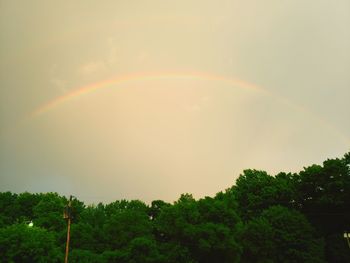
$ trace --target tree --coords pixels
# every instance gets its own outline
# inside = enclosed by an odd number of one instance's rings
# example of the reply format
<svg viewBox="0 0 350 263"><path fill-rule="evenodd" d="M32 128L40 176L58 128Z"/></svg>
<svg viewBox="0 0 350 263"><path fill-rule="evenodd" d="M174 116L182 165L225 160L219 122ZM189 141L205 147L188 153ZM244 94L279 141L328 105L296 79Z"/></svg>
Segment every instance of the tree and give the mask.
<svg viewBox="0 0 350 263"><path fill-rule="evenodd" d="M80 223L72 224L71 227L71 235L70 244L71 248L88 250L94 252L99 252L95 250L98 244L98 240L96 240L95 232L93 227L91 225L84 222L78 222Z"/></svg>
<svg viewBox="0 0 350 263"><path fill-rule="evenodd" d="M319 165L313 165L306 168L297 175L296 183L297 195L297 201L300 207L300 211L305 214L316 229L320 233L324 236L326 243L326 250L327 260L331 262L347 262L350 257L350 251L344 248L344 240L342 235L344 231L349 231L350 227L350 153L346 153L342 159L329 159L323 162L323 166Z"/></svg>
<svg viewBox="0 0 350 263"><path fill-rule="evenodd" d="M191 194L183 194L173 205L160 200L153 201L150 207L138 200L119 200L106 205L101 204L86 206L79 200L73 199L72 204L71 249L70 262L89 262L118 263L143 262L155 263L162 262L172 263L255 262L324 262L325 258L329 262L350 263L350 251L343 237L343 231L350 232L350 152L342 158L325 160L322 165L312 165L303 169L299 174L283 173L272 176L263 171L253 170L245 170L237 180L236 185L211 197L195 200ZM62 261L67 227L62 215L67 199L55 193L37 194L26 193L16 194L6 192L0 194L0 262L55 262ZM29 227L23 222L34 221L34 227Z"/></svg>
<svg viewBox="0 0 350 263"><path fill-rule="evenodd" d="M207 198L201 200L197 202L191 195L186 194L181 196L179 200L173 205L162 210L156 221L157 233L163 254L168 256L167 262L229 262L236 262L239 260L240 250L235 238L235 223L238 222L238 216L234 211L230 211L228 206L223 200ZM169 254L168 248L172 247Z"/></svg>
<svg viewBox="0 0 350 263"><path fill-rule="evenodd" d="M66 224L63 218L63 211L67 201L66 199L61 197L56 193L41 194L41 199L33 209L34 219L34 224L45 228L49 230L58 232L60 231L64 231L66 227Z"/></svg>
<svg viewBox="0 0 350 263"><path fill-rule="evenodd" d="M106 206L107 219L103 227L106 245L109 250L113 250L126 248L133 239L139 237L148 237L152 235L152 231L151 224L148 214L148 210L147 206L143 203L139 201L122 201L120 202L115 202L111 204Z"/></svg>
<svg viewBox="0 0 350 263"><path fill-rule="evenodd" d="M318 238L315 231L304 215L297 211L281 206L272 206L262 212L260 216L253 219L247 223L242 233L241 240L244 247L243 262L325 262L324 257L324 243L322 239Z"/></svg>
<svg viewBox="0 0 350 263"><path fill-rule="evenodd" d="M350 217L350 213L349 209L350 205L350 169L345 160L347 159L331 159L324 161L323 166L317 165L313 165L304 169L304 170L299 173L297 181L298 201L301 205L301 210L311 221L318 229L326 234L341 232L349 228Z"/></svg>
<svg viewBox="0 0 350 263"><path fill-rule="evenodd" d="M148 210L148 213L151 219L151 220L155 220L159 215L162 210L163 209L170 206L170 204L165 202L161 200L154 200L153 202L152 200L151 206Z"/></svg>
<svg viewBox="0 0 350 263"><path fill-rule="evenodd" d="M231 188L230 191L235 197L238 203L238 210L243 220L248 220L260 214L265 209L273 205L283 205L289 207L293 207L295 200L295 190L293 180L293 175L291 174L280 173L275 177L268 175L265 171L251 170L244 170L243 174L236 180L236 185Z"/></svg>
<svg viewBox="0 0 350 263"><path fill-rule="evenodd" d="M70 252L69 257L69 262L89 263L100 263L104 262L101 256L89 250L75 249L74 249Z"/></svg>
<svg viewBox="0 0 350 263"><path fill-rule="evenodd" d="M143 262L144 263L159 263L164 262L164 258L160 255L156 244L154 240L151 238L143 237L140 237L133 239L130 244L128 251L128 262L133 263Z"/></svg>
<svg viewBox="0 0 350 263"><path fill-rule="evenodd" d="M104 230L103 230L107 220L107 216L105 212L105 208L103 204L100 203L96 206L89 206L84 208L80 215L80 222L75 226L74 222L72 225L72 238L71 240L73 248L75 244L79 248L86 249L90 249L97 253L101 253L108 250L109 246L106 244L106 240Z"/></svg>
<svg viewBox="0 0 350 263"><path fill-rule="evenodd" d="M56 242L54 234L40 227L30 227L24 224L14 224L0 229L0 257L3 262L22 262L26 263L37 262L61 262L63 258L63 255L56 245Z"/></svg>
<svg viewBox="0 0 350 263"><path fill-rule="evenodd" d="M26 192L25 192L18 195L15 202L15 206L19 209L17 216L17 218L22 217L24 221L27 220L31 220L34 218L34 214L33 210L40 200L41 196L38 194L33 194Z"/></svg>
<svg viewBox="0 0 350 263"><path fill-rule="evenodd" d="M18 207L16 204L17 195L10 192L1 192L0 195L0 227L3 227L7 225L12 224L14 223L18 215L19 211Z"/></svg>

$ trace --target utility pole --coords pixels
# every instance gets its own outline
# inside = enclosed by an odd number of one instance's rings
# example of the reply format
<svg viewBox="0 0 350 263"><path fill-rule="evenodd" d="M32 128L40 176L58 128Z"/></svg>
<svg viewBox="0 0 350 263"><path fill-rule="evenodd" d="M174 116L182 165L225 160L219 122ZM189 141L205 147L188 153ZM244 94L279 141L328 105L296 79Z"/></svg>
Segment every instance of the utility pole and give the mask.
<svg viewBox="0 0 350 263"><path fill-rule="evenodd" d="M66 243L65 258L65 263L68 263L69 246L70 238L70 228L72 215L71 210L72 201L72 197L71 195L68 204L65 208L63 216L67 221L67 239Z"/></svg>

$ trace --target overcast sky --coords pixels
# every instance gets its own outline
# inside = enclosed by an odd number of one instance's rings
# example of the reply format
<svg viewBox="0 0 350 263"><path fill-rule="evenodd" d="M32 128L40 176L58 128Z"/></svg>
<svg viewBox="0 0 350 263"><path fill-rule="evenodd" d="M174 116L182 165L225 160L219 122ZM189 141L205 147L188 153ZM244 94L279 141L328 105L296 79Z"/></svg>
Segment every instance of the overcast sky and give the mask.
<svg viewBox="0 0 350 263"><path fill-rule="evenodd" d="M350 0L228 1L11 1L1 0L0 8L0 191L31 192L53 191L66 195L72 194L89 203L101 201L108 202L118 199L141 199L147 202L156 199L175 201L181 193L193 193L196 198L214 194L231 186L245 168L263 169L273 175L280 171L296 172L313 163L320 163L327 158L340 157L350 149Z"/></svg>

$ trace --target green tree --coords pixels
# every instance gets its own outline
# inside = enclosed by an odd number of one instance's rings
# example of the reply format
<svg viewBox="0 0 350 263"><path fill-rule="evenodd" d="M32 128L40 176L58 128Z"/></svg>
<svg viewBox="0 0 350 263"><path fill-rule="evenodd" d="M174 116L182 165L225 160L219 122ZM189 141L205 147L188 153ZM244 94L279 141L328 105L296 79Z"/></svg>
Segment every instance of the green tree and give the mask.
<svg viewBox="0 0 350 263"><path fill-rule="evenodd" d="M98 241L94 235L95 232L93 226L84 222L81 222L77 223L72 223L71 226L71 237L70 244L72 248L79 249L89 250L93 252L98 252L98 251L95 247L98 243Z"/></svg>
<svg viewBox="0 0 350 263"><path fill-rule="evenodd" d="M154 240L151 238L143 237L139 237L134 239L130 242L128 254L129 254L128 258L128 262L133 263L143 262L144 263L159 263L164 262L164 258L160 255L156 244Z"/></svg>
<svg viewBox="0 0 350 263"><path fill-rule="evenodd" d="M34 214L33 210L40 200L40 195L38 194L33 194L26 192L25 192L18 195L16 200L15 205L19 211L18 210L17 218L19 218L20 217L24 219L22 221L28 220L32 220L34 218Z"/></svg>
<svg viewBox="0 0 350 263"><path fill-rule="evenodd" d="M99 255L89 250L75 249L74 249L70 252L69 257L69 262L88 263L100 263L104 262L103 258Z"/></svg>
<svg viewBox="0 0 350 263"><path fill-rule="evenodd" d="M248 220L259 215L263 210L273 205L283 205L291 208L295 202L295 189L292 174L279 173L276 177L269 176L265 171L251 170L244 170L243 174L236 180L236 185L232 187L230 191L235 196L238 203L238 210L243 220Z"/></svg>
<svg viewBox="0 0 350 263"><path fill-rule="evenodd" d="M63 212L64 208L67 203L66 199L61 197L56 193L41 194L41 199L38 203L33 209L34 219L34 224L38 226L43 227L49 230L58 232L66 230L66 224L63 218Z"/></svg>
<svg viewBox="0 0 350 263"><path fill-rule="evenodd" d="M350 205L350 169L344 159L331 159L324 162L323 166L317 165L313 165L300 172L297 179L298 201L301 207L301 211L305 214L318 229L326 234L341 232L349 228L350 217L350 213L349 209Z"/></svg>
<svg viewBox="0 0 350 263"><path fill-rule="evenodd" d="M324 262L324 243L322 239L317 237L316 232L304 216L300 212L280 206L272 206L262 212L260 216L249 221L242 232L241 238L241 242L244 248L242 262Z"/></svg>
<svg viewBox="0 0 350 263"><path fill-rule="evenodd" d="M89 206L85 208L82 212L80 216L81 218L79 222L76 227L72 226L72 245L76 245L77 248L90 249L97 253L101 253L109 249L109 246L107 245L104 230L104 226L108 218L105 212L105 208L103 204L100 203L96 206Z"/></svg>
<svg viewBox="0 0 350 263"><path fill-rule="evenodd" d="M235 238L235 225L238 221L238 216L233 211L229 211L229 206L225 206L225 202L223 200L207 198L203 199L198 202L190 195L186 194L181 196L179 200L172 206L166 208L162 211L157 219L157 236L161 244L161 249L164 254L168 256L167 262L236 262L239 260L240 250ZM168 255L168 251L169 247L173 247ZM225 219L225 215L229 217Z"/></svg>
<svg viewBox="0 0 350 263"><path fill-rule="evenodd" d="M10 192L1 192L0 195L0 227L3 227L10 224L13 224L18 216L19 210L17 205L16 204L17 194L13 194Z"/></svg>
<svg viewBox="0 0 350 263"><path fill-rule="evenodd" d="M155 200L153 201L152 201L151 205L148 210L148 214L149 214L151 220L155 220L159 215L162 210L163 209L170 206L170 204L165 202L161 200Z"/></svg>
<svg viewBox="0 0 350 263"><path fill-rule="evenodd" d="M300 172L296 179L297 197L301 212L306 215L317 231L324 236L326 243L326 250L327 260L331 262L347 262L350 257L350 249L344 249L345 245L342 232L350 230L350 209L350 153L348 153L341 159L329 159L323 162L323 166L319 165L313 165L306 168Z"/></svg>
<svg viewBox="0 0 350 263"><path fill-rule="evenodd" d="M150 237L152 234L151 222L148 215L148 210L147 206L143 203L139 201L132 201L128 202L124 200L119 202L118 201L106 206L106 210L107 218L105 223L103 227L103 231L105 239L106 244L109 250L113 250L126 248L133 239L139 237Z"/></svg>
<svg viewBox="0 0 350 263"><path fill-rule="evenodd" d="M2 262L29 262L27 263L36 262L41 263L50 262L61 262L63 258L63 255L56 245L55 235L45 229L38 227L30 227L24 224L14 224L0 229L0 257Z"/></svg>

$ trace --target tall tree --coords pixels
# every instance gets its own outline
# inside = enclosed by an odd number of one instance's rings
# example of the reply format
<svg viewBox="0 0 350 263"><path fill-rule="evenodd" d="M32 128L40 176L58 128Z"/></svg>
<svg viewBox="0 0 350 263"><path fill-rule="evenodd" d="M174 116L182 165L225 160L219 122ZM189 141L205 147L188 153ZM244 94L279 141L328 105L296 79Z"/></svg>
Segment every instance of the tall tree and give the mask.
<svg viewBox="0 0 350 263"><path fill-rule="evenodd" d="M236 185L232 187L230 191L235 196L238 203L238 210L243 220L248 220L259 215L263 210L273 205L283 205L289 207L293 206L295 197L295 191L293 181L293 175L291 174L280 173L275 178L269 175L264 171L252 170L244 170L243 174L236 180Z"/></svg>
<svg viewBox="0 0 350 263"><path fill-rule="evenodd" d="M13 224L13 225L0 229L0 257L2 262L18 262L29 263L36 262L40 263L51 262L61 262L63 258L63 255L56 245L55 235L45 229L38 227L30 227L25 224Z"/></svg>
<svg viewBox="0 0 350 263"><path fill-rule="evenodd" d="M322 239L318 238L316 232L308 221L300 212L281 206L273 206L261 212L262 214L248 222L243 232L241 241L244 247L243 262L325 262L324 257L324 243Z"/></svg>

